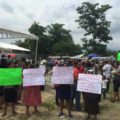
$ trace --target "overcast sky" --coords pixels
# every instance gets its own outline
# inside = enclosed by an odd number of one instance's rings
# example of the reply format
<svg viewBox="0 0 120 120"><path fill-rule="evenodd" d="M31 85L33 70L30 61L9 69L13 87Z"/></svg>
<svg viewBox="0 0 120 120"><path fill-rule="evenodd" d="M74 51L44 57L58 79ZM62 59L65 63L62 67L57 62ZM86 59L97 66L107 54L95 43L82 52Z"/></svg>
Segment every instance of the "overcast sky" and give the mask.
<svg viewBox="0 0 120 120"><path fill-rule="evenodd" d="M108 4L112 6L112 9L109 10L106 15L107 15L107 19L111 21L112 22L111 27L111 34L113 38L113 40L108 46L108 47L116 50L120 49L120 44L119 40L120 36L120 0L0 0L0 27L28 33L27 32L28 29L34 21L38 22L42 25L45 26L52 23L60 23L65 24L65 28L70 29L75 43L80 43L80 38L82 38L84 33L85 32L81 29L78 29L78 24L74 22L78 17L78 15L76 11L76 8L82 4L80 3L87 1L94 2L98 2L101 4ZM10 40L5 40L5 42L10 42Z"/></svg>

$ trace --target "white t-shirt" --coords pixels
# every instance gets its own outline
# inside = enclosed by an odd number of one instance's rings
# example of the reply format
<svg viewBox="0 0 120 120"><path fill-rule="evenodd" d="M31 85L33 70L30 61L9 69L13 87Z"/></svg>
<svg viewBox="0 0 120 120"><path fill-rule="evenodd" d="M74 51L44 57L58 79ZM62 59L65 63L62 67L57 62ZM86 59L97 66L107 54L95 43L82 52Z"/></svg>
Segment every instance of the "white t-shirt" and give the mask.
<svg viewBox="0 0 120 120"><path fill-rule="evenodd" d="M106 78L110 77L111 73L112 66L109 64L107 64L103 66L103 75L107 77Z"/></svg>
<svg viewBox="0 0 120 120"><path fill-rule="evenodd" d="M107 80L103 80L102 83L102 88L106 89L107 88L107 84L108 80L106 79Z"/></svg>

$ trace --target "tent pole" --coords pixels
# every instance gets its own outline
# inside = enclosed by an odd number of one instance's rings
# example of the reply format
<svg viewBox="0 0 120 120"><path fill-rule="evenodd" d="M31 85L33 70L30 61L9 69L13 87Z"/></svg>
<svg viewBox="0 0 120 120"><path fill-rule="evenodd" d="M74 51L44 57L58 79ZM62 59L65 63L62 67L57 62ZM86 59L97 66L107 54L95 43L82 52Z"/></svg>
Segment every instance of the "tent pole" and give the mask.
<svg viewBox="0 0 120 120"><path fill-rule="evenodd" d="M37 62L38 52L38 37L36 40L36 45L35 58L35 66Z"/></svg>

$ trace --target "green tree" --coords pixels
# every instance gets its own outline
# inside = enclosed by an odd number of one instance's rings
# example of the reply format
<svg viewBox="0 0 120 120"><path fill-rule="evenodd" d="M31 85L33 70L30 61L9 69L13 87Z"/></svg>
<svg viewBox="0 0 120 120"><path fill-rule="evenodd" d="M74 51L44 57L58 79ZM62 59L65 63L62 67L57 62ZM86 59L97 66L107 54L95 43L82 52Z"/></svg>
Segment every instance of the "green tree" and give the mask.
<svg viewBox="0 0 120 120"><path fill-rule="evenodd" d="M112 7L108 5L99 5L99 3L95 4L91 4L90 2L83 2L81 7L79 7L78 6L77 11L79 15L79 19L76 20L77 23L78 21L79 26L84 29L86 33L85 32L84 36L89 36L90 39L84 38L86 39L82 39L84 45L89 47L93 47L92 48L91 52L95 52L97 53L102 52L97 49L100 47L105 47L105 45L103 44L109 43L110 40L112 40L112 36L111 38L110 33L109 27L110 29L110 24L111 22L107 20L106 19L106 14L105 16L106 11L110 9Z"/></svg>
<svg viewBox="0 0 120 120"><path fill-rule="evenodd" d="M32 34L36 35L38 38L38 55L47 55L52 52L51 40L49 36L46 35L46 27L41 26L39 23L35 22L34 22L29 29L29 32ZM21 41L17 41L16 44L20 46L25 47L31 50L31 51L34 55L36 48L35 50L36 46L36 40L31 40L27 39L23 42Z"/></svg>
<svg viewBox="0 0 120 120"><path fill-rule="evenodd" d="M27 39L23 41L21 40L16 41L15 44L21 47L23 47L29 49L30 49L31 53L34 54L35 54L36 41L37 40Z"/></svg>
<svg viewBox="0 0 120 120"><path fill-rule="evenodd" d="M73 41L72 37L70 33L70 30L66 30L64 27L63 29L64 25L64 24L55 23L55 24L48 25L47 28L49 37L50 37L53 44L53 45L61 41L72 43L73 43Z"/></svg>
<svg viewBox="0 0 120 120"><path fill-rule="evenodd" d="M44 26L39 25L39 23L34 22L29 29L30 33L35 35L39 38L38 45L38 54L41 55L45 55L52 54L57 55L55 54L61 53L65 55L67 54L71 55L78 54L81 52L81 47L79 45L75 45L73 41L72 36L70 33L70 30L67 30L65 29L63 24L57 24L59 23L49 25L46 27L42 27ZM30 49L33 54L35 53L36 41L34 40L28 40L28 39L23 42L22 41L18 41L16 42L17 46L18 44L23 47L24 46L26 48Z"/></svg>
<svg viewBox="0 0 120 120"><path fill-rule="evenodd" d="M38 24L40 23L34 22L29 29L29 31L30 33L35 35L39 37L39 38L45 34L46 30L46 28L40 25Z"/></svg>
<svg viewBox="0 0 120 120"><path fill-rule="evenodd" d="M23 43L25 42L21 40L17 40L16 42L15 40L15 44L21 47L25 47L27 46Z"/></svg>
<svg viewBox="0 0 120 120"><path fill-rule="evenodd" d="M59 42L55 44L54 43L53 50L53 54L56 55L76 55L81 53L81 47L79 45L75 45L74 43L59 41L61 42Z"/></svg>
<svg viewBox="0 0 120 120"><path fill-rule="evenodd" d="M29 31L30 33L35 35L39 38L38 45L38 54L41 55L47 55L52 52L51 44L51 40L50 42L51 38L50 40L49 38L46 34L46 27L44 27L40 25L38 24L40 23L34 22L29 29ZM30 43L31 48L33 48L32 51L35 51L35 42L33 43L34 42Z"/></svg>

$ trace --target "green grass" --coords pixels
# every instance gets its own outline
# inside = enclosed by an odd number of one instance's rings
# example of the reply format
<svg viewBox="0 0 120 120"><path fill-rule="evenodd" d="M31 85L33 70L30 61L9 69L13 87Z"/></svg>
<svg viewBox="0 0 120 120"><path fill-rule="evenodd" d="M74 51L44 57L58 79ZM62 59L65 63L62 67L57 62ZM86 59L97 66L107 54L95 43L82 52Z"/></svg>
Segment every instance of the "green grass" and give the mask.
<svg viewBox="0 0 120 120"><path fill-rule="evenodd" d="M59 109L55 104L55 93L54 88L53 90L51 86L46 86L46 88L44 92L42 92L43 103L39 108L40 113L38 114L34 114L33 111L35 109L31 108L30 107L30 112L31 116L29 117L30 118L26 117L25 112L25 107L24 105L20 105L16 107L16 109L18 113L17 115L13 116L11 114L11 108L8 109L8 115L5 117L1 117L1 114L0 116L0 120L59 120L59 117L56 115L59 113ZM114 103L110 102L111 97L113 92L112 93L112 88L109 95L107 95L107 99L106 100L102 99L100 103L100 114L98 116L98 120L120 120L120 102L116 102ZM85 119L86 113L85 115L84 111L80 112L72 111L73 116L75 116L70 120L85 120ZM65 114L66 114L64 119L62 120L68 120L67 111L68 110L64 110ZM4 113L3 112L3 109L0 109L0 114ZM83 105L83 100L82 102L82 107Z"/></svg>

